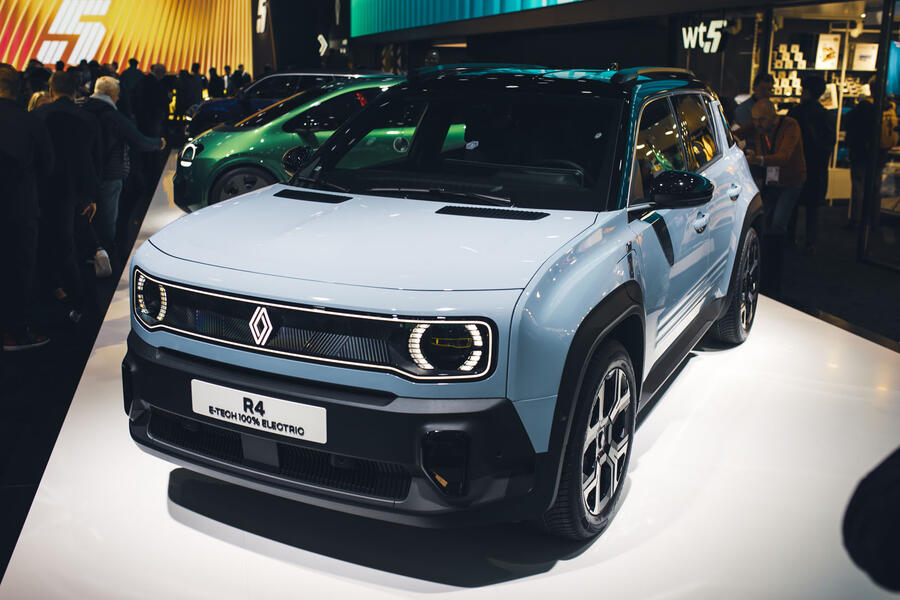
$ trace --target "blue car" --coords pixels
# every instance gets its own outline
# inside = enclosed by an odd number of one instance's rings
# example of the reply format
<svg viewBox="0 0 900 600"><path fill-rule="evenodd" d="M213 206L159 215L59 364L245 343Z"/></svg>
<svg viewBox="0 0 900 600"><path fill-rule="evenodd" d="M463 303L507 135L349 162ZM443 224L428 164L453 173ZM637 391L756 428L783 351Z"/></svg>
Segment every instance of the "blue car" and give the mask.
<svg viewBox="0 0 900 600"><path fill-rule="evenodd" d="M136 251L131 267L132 329L123 366L124 401L132 437L141 448L162 458L223 480L330 509L424 527L531 520L558 536L582 540L602 533L615 513L628 469L638 413L647 406L692 348L708 331L729 345L744 342L754 323L759 284L761 200L740 149L735 145L715 94L688 71L656 68L557 71L537 68L471 65L422 71L378 96L314 152L286 153L293 178L187 215L154 235Z"/></svg>

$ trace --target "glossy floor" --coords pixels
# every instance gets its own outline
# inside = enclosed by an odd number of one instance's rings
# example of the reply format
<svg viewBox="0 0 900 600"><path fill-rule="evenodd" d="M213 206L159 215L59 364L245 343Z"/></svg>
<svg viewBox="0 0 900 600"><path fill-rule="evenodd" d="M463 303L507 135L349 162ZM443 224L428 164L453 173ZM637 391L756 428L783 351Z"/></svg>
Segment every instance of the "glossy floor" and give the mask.
<svg viewBox="0 0 900 600"><path fill-rule="evenodd" d="M622 508L607 533L591 544L564 544L517 525L450 531L419 530L318 510L209 480L142 453L130 440L121 399L119 369L128 328L127 282L121 281L49 463L0 590L0 598L364 598L414 597L435 594L489 598L595 598L611 595L639 598L859 598L888 596L852 564L841 542L841 523L848 500L860 478L900 444L900 355L765 298L754 331L747 344L732 350L701 349L694 353L639 428ZM170 163L144 224L144 237L181 213L170 204Z"/></svg>

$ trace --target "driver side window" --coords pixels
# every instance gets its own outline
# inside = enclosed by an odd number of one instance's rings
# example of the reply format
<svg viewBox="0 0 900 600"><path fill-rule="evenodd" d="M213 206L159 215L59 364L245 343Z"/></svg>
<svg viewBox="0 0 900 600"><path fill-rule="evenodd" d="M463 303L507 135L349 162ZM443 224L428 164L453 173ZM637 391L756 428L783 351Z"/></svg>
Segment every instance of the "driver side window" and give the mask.
<svg viewBox="0 0 900 600"><path fill-rule="evenodd" d="M650 185L654 177L662 172L670 170L683 170L686 165L679 131L668 98L664 97L652 101L645 106L641 116L635 146L630 198L632 204L649 196Z"/></svg>

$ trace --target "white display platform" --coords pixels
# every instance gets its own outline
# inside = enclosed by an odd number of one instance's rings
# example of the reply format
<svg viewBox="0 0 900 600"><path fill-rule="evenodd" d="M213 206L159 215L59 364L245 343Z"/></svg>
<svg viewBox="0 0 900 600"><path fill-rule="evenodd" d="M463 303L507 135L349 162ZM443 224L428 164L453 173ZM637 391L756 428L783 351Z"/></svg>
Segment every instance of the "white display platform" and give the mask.
<svg viewBox="0 0 900 600"><path fill-rule="evenodd" d="M890 596L853 565L841 543L841 525L846 505L858 481L900 444L900 355L763 297L751 338L739 349L696 351L638 430L623 504L609 531L591 544L565 544L516 525L458 530L421 530L331 513L208 480L141 452L130 439L121 396L120 367L129 328L127 283L123 278L103 324L0 589L3 599L248 598L389 598L400 597L557 598L869 598ZM181 214L170 202L173 153L145 220L141 239Z"/></svg>

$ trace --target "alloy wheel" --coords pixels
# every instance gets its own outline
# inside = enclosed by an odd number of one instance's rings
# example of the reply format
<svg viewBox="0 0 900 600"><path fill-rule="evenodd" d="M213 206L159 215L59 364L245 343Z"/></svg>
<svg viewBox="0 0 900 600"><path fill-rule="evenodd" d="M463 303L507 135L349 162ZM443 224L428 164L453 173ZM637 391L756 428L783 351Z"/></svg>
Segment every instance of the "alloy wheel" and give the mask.
<svg viewBox="0 0 900 600"><path fill-rule="evenodd" d="M759 294L760 266L760 248L758 238L754 236L749 241L746 248L746 266L743 274L741 288L740 320L741 326L745 332L749 331L753 322Z"/></svg>
<svg viewBox="0 0 900 600"><path fill-rule="evenodd" d="M243 194L269 185L270 184L258 175L244 173L246 174L237 174L229 177L224 183L220 196L220 201L224 201Z"/></svg>
<svg viewBox="0 0 900 600"><path fill-rule="evenodd" d="M599 517L610 504L622 482L630 441L628 422L632 396L628 377L622 367L613 367L604 376L594 396L584 439L582 463L582 494L584 505L589 514L595 517Z"/></svg>

